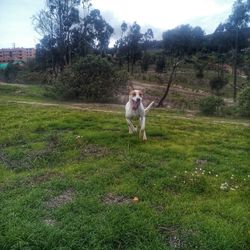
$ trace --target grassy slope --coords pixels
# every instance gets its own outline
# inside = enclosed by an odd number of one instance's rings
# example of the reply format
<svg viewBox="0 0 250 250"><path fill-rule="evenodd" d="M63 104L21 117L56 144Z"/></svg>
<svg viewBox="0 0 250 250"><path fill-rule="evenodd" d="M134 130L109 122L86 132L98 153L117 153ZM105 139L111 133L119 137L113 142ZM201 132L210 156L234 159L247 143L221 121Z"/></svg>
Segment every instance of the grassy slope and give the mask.
<svg viewBox="0 0 250 250"><path fill-rule="evenodd" d="M222 123L211 118L200 118L186 119L164 111L152 111L147 121L147 131L149 140L145 142L139 141L137 137L128 135L122 113L91 112L66 109L62 107L51 107L35 106L6 102L20 98L13 95L13 89L7 93L4 86L0 86L0 249L170 249L175 248L196 249L247 249L250 242L249 207L249 154L250 148L249 137L250 127L239 124ZM32 100L32 87L26 90L22 98L26 100ZM223 192L220 187L226 181L230 187ZM122 202L117 203L116 199L106 202L108 196L115 197ZM134 203L130 200L136 195L140 202ZM34 100L41 100L44 94L39 94Z"/></svg>

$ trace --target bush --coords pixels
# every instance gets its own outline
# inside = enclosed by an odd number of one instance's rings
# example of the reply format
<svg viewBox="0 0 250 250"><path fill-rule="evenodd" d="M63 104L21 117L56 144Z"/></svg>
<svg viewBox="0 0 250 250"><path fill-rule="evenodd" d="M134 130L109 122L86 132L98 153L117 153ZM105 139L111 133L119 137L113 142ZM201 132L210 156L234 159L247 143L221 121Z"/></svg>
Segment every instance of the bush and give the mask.
<svg viewBox="0 0 250 250"><path fill-rule="evenodd" d="M151 58L149 54L146 52L145 52L142 58L141 67L143 72L147 72L148 70L148 69L150 62Z"/></svg>
<svg viewBox="0 0 250 250"><path fill-rule="evenodd" d="M221 110L221 108L225 105L223 99L219 97L214 96L210 96L201 100L199 106L200 110L203 114L208 115L219 114Z"/></svg>
<svg viewBox="0 0 250 250"><path fill-rule="evenodd" d="M19 70L20 70L18 65L16 65L12 63L8 63L7 67L4 71L4 80L7 82L13 82L15 80Z"/></svg>
<svg viewBox="0 0 250 250"><path fill-rule="evenodd" d="M242 116L248 116L249 118L250 114L250 86L247 86L247 87L243 89L243 91L239 94L238 101L239 111Z"/></svg>
<svg viewBox="0 0 250 250"><path fill-rule="evenodd" d="M163 73L165 69L166 65L165 61L165 57L164 55L160 55L156 60L156 72L159 73Z"/></svg>
<svg viewBox="0 0 250 250"><path fill-rule="evenodd" d="M212 91L215 91L218 96L219 92L228 82L227 80L219 76L217 77L215 77L210 80L209 84Z"/></svg>
<svg viewBox="0 0 250 250"><path fill-rule="evenodd" d="M77 99L94 100L103 101L113 97L117 93L120 88L126 84L127 80L127 73L124 71L116 71L111 63L105 59L98 56L90 55L80 59L70 66L66 67L59 77L55 84L55 89L58 94L63 98L68 99Z"/></svg>

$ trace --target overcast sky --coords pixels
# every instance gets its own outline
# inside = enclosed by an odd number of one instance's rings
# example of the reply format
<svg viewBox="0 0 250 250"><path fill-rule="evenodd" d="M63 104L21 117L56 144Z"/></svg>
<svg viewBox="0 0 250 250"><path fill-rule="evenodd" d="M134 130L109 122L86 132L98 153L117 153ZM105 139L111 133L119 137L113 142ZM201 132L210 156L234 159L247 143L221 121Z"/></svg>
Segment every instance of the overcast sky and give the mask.
<svg viewBox="0 0 250 250"><path fill-rule="evenodd" d="M115 33L113 37L113 42L119 36L120 26L122 22L133 23L135 20L142 28L142 33L148 28L152 28L156 39L161 39L163 31L174 28L179 25L184 24L189 24L193 26L199 26L204 29L207 34L212 33L220 22L225 21L231 11L234 0L152 0L92 0L93 8L100 9L102 15L111 26L115 28ZM39 36L34 30L31 19L32 15L37 14L45 5L45 0L0 0L0 48L12 47L14 42L16 47L34 47L39 41Z"/></svg>

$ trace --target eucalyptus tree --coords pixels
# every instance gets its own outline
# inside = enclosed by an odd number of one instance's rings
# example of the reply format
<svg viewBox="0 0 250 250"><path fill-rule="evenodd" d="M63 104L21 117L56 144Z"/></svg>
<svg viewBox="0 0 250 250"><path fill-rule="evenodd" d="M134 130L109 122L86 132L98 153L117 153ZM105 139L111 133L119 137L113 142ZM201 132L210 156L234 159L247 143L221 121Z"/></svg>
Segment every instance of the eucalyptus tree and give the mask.
<svg viewBox="0 0 250 250"><path fill-rule="evenodd" d="M58 68L62 70L65 65L71 64L72 57L79 57L87 55L91 51L95 50L99 53L105 53L108 47L110 38L113 32L113 28L107 23L101 15L100 11L96 9L92 9L91 0L47 0L45 8L39 12L37 16L33 16L33 21L37 32L43 37L40 42L40 46L37 46L40 58L44 59L49 56L50 60L46 59L51 63L53 69ZM83 9L81 12L81 5Z"/></svg>
<svg viewBox="0 0 250 250"><path fill-rule="evenodd" d="M47 0L45 8L39 12L37 16L33 16L33 21L35 26L35 30L44 38L46 37L50 42L43 44L45 50L57 51L58 57L56 62L54 53L52 53L52 63L55 68L55 64L59 64L60 68L70 63L71 53L70 43L71 31L72 27L78 23L79 23L79 11L78 7L80 4L80 0Z"/></svg>
<svg viewBox="0 0 250 250"><path fill-rule="evenodd" d="M132 25L128 26L124 21L121 26L121 29L122 33L121 38L117 41L115 46L117 51L117 54L121 61L122 58L126 58L127 64L127 71L132 73L133 74L135 62L140 59L142 55L141 46L141 44L143 40L143 35L141 32L141 27L135 21Z"/></svg>
<svg viewBox="0 0 250 250"><path fill-rule="evenodd" d="M238 62L239 42L239 34L241 30L247 27L250 21L250 4L249 0L245 2L241 0L236 0L234 4L233 5L232 13L229 17L227 22L225 25L227 30L230 32L234 33L234 46L233 67L233 93L234 101L236 101L237 91L237 72Z"/></svg>

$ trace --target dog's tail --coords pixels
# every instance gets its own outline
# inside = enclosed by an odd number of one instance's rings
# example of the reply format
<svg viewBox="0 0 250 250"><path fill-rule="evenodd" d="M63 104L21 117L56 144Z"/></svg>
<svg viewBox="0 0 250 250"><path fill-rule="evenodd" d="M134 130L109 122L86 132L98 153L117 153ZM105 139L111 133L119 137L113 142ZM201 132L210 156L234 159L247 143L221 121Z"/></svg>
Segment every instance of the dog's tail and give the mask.
<svg viewBox="0 0 250 250"><path fill-rule="evenodd" d="M147 114L149 110L150 110L154 103L154 101L150 103L146 109L145 107L145 114Z"/></svg>

